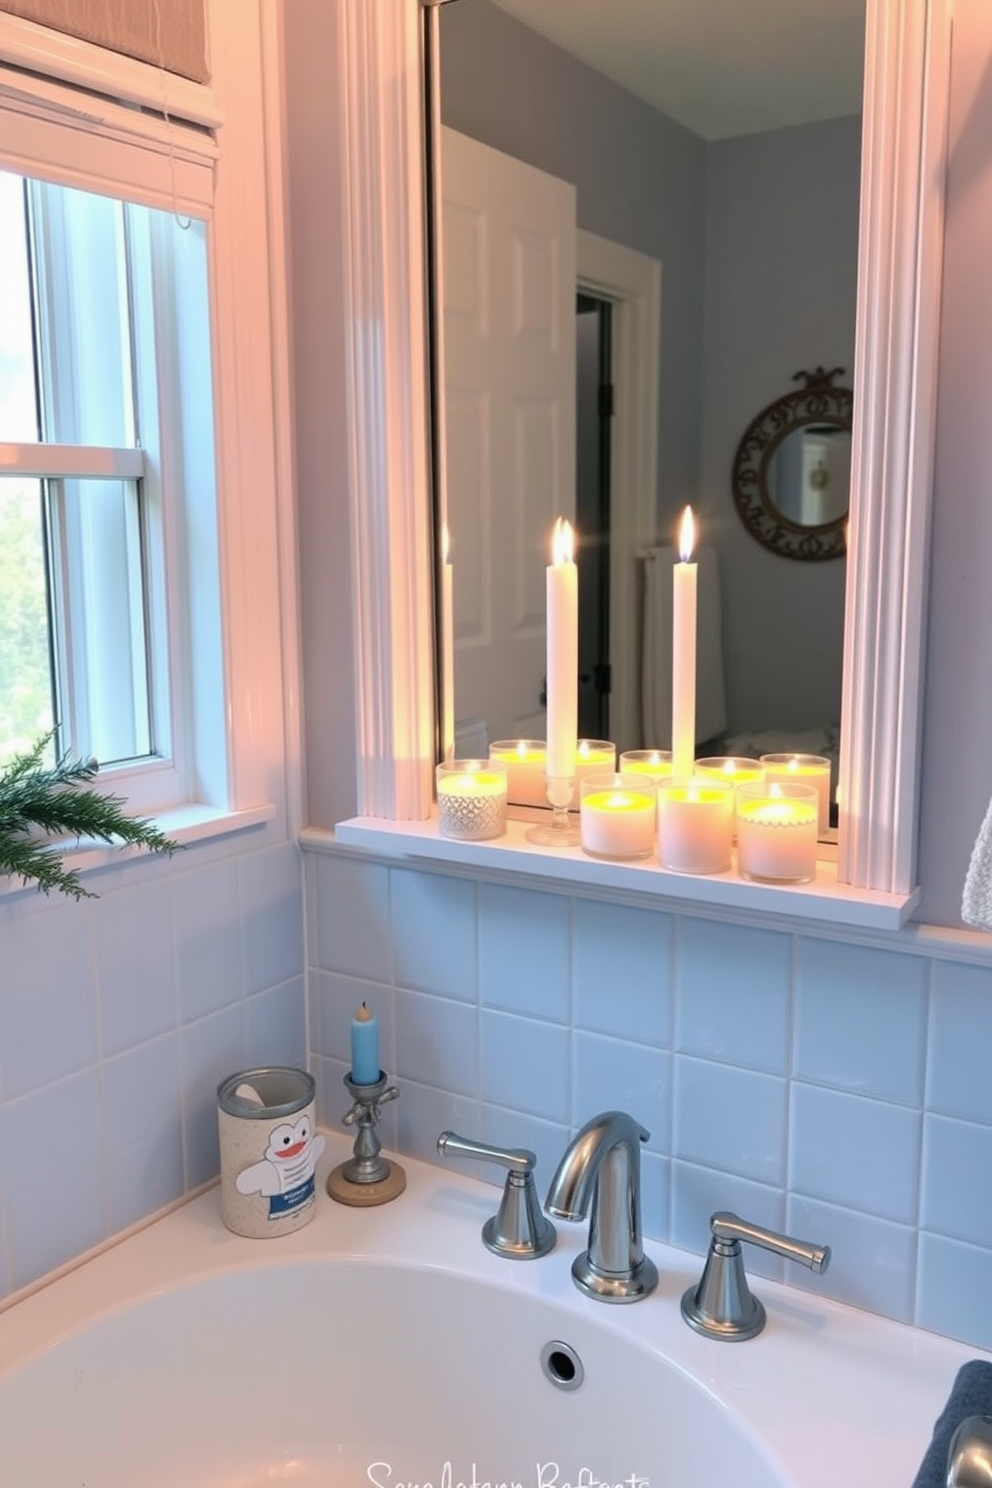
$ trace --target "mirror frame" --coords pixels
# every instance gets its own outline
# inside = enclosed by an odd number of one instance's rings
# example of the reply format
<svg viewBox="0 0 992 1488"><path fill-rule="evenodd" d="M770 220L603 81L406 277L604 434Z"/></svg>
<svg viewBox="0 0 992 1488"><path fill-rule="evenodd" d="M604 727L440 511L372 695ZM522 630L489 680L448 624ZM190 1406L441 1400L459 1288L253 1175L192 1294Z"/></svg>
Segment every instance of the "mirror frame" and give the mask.
<svg viewBox="0 0 992 1488"><path fill-rule="evenodd" d="M851 487L841 728L839 883L905 895L915 886L919 761L949 95L951 0L931 0L907 7L867 0ZM428 104L436 117L436 78L428 101L424 66L437 49L437 0L347 0L335 7L341 95L351 539L356 619L356 695L359 815L416 822L430 817L437 750L435 566L432 506L430 337L434 329L428 275L429 177L425 136Z"/></svg>
<svg viewBox="0 0 992 1488"><path fill-rule="evenodd" d="M812 372L798 371L792 380L805 384L771 402L750 421L737 446L731 472L731 489L735 508L746 530L763 546L780 556L813 563L845 556L848 515L848 506L836 517L824 523L802 525L782 512L772 499L770 492L771 465L784 442L799 430L816 424L851 433L853 393L849 387L835 386L832 379L843 374L842 367L828 372L820 365Z"/></svg>

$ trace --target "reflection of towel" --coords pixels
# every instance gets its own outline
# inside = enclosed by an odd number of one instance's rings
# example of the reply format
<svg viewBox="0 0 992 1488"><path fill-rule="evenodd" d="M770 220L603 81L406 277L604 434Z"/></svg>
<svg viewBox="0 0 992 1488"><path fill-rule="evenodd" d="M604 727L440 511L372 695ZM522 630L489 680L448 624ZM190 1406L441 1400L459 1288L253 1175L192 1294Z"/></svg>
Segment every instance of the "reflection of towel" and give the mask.
<svg viewBox="0 0 992 1488"><path fill-rule="evenodd" d="M911 1488L943 1488L947 1481L949 1447L955 1430L969 1416L992 1414L992 1364L981 1360L970 1360L959 1369L947 1401L935 1424L932 1438Z"/></svg>
<svg viewBox="0 0 992 1488"><path fill-rule="evenodd" d="M962 918L966 923L983 929L992 930L992 801L989 806L973 849L963 891Z"/></svg>
<svg viewBox="0 0 992 1488"><path fill-rule="evenodd" d="M669 748L671 738L672 718L672 564L679 559L675 547L655 547L642 551L644 574L643 611L642 704L643 746ZM727 722L722 652L720 595L717 551L703 546L697 553L697 604L696 743L707 742L723 732Z"/></svg>

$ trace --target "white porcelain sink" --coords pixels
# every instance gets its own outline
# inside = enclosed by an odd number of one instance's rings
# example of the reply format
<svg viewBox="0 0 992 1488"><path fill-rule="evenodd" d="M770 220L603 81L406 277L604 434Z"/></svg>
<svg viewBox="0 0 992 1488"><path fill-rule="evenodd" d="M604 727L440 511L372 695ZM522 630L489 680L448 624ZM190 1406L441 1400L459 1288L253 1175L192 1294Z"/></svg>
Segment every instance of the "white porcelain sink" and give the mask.
<svg viewBox="0 0 992 1488"><path fill-rule="evenodd" d="M755 1282L769 1313L766 1331L746 1344L714 1343L686 1329L679 1315L680 1294L700 1270L701 1258L648 1245L662 1278L654 1296L623 1308L590 1301L570 1283L570 1261L585 1240L581 1228L559 1225L559 1247L541 1261L509 1263L485 1251L478 1232L499 1198L496 1189L406 1159L407 1193L381 1209L345 1209L323 1195L313 1224L272 1242L237 1238L222 1228L216 1189L28 1297L0 1316L0 1483L6 1488L322 1488L497 1488L689 1487L700 1484L752 1488L834 1488L842 1482L909 1488L957 1366L976 1351L769 1283ZM561 1388L574 1357L583 1375L579 1388ZM541 1366L547 1344L561 1344L552 1375ZM339 1160L343 1147L332 1135L324 1166Z"/></svg>

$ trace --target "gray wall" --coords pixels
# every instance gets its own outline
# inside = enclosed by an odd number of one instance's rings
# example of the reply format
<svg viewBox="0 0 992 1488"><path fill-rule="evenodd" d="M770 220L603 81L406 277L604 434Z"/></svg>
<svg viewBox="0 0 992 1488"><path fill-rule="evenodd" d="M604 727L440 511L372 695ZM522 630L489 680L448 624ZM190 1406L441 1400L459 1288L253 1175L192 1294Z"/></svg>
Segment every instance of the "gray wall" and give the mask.
<svg viewBox="0 0 992 1488"><path fill-rule="evenodd" d="M699 461L705 144L702 140L577 61L485 0L471 0L441 9L441 110L444 124L576 185L578 226L662 261L662 338L659 423L658 488L660 513L676 514L698 488Z"/></svg>
<svg viewBox="0 0 992 1488"><path fill-rule="evenodd" d="M860 117L850 117L711 143L707 147L700 513L708 538L720 550L729 728L733 731L773 727L802 729L840 722L845 561L808 563L782 558L762 546L745 529L732 505L730 475L738 442L748 424L771 402L800 385L790 381L796 371L840 367L848 374L837 381L850 387L854 351L859 209Z"/></svg>

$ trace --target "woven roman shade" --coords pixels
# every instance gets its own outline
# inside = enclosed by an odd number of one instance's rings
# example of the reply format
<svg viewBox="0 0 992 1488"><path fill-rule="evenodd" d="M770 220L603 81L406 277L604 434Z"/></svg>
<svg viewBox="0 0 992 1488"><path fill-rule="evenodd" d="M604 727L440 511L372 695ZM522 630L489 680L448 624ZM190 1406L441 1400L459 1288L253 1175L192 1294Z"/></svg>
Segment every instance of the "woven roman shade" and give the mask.
<svg viewBox="0 0 992 1488"><path fill-rule="evenodd" d="M142 61L200 83L209 82L206 54L203 0L0 0L0 10Z"/></svg>

